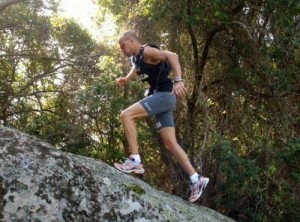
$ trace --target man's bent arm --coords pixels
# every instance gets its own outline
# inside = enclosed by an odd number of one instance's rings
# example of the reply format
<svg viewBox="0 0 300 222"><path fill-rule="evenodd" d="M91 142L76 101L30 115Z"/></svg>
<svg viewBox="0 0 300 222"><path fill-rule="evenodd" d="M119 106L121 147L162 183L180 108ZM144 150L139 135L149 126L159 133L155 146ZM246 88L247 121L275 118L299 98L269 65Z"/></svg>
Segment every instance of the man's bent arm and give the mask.
<svg viewBox="0 0 300 222"><path fill-rule="evenodd" d="M173 76L176 78L180 78L180 80L182 76L180 63L178 54L175 53L170 51L165 51L159 50L155 48L147 47L144 51L144 60L150 60L145 62L156 64L160 61L165 61L169 63L172 69Z"/></svg>
<svg viewBox="0 0 300 222"><path fill-rule="evenodd" d="M137 77L137 73L135 67L132 67L130 71L126 76L127 77L125 77L127 82L136 78Z"/></svg>
<svg viewBox="0 0 300 222"><path fill-rule="evenodd" d="M123 86L126 84L127 84L127 82L135 78L136 78L137 74L135 68L136 67L132 67L132 68L128 74L124 77L120 77L116 79L117 84L122 87Z"/></svg>

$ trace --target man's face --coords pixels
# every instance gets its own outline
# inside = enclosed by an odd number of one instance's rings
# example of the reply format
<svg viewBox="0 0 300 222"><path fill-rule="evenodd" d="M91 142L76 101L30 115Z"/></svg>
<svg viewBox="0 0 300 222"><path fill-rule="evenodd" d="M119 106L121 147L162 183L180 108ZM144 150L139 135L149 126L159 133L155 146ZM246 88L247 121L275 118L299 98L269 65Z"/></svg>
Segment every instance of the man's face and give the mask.
<svg viewBox="0 0 300 222"><path fill-rule="evenodd" d="M131 50L132 43L132 39L122 39L122 37L119 41L120 48L125 55L129 57L132 56L132 48Z"/></svg>

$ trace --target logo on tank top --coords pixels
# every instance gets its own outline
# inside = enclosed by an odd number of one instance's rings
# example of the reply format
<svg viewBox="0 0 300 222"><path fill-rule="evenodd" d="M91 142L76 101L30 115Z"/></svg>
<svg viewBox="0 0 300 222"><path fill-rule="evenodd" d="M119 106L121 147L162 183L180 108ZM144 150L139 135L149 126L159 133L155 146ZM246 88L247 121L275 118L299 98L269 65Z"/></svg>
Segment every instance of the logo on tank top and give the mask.
<svg viewBox="0 0 300 222"><path fill-rule="evenodd" d="M148 74L144 73L145 74L139 74L139 77L141 81L143 81L149 78Z"/></svg>

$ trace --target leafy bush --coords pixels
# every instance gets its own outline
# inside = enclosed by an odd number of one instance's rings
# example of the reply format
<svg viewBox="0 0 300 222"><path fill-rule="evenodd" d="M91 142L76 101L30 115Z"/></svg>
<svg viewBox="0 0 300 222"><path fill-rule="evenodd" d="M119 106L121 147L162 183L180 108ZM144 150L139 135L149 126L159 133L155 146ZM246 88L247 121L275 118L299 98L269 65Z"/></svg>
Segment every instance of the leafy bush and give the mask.
<svg viewBox="0 0 300 222"><path fill-rule="evenodd" d="M299 205L300 159L300 139L295 139L288 142L285 146L280 148L275 146L270 147L266 153L264 149L257 149L255 159L248 156L241 155L242 151L235 147L228 141L218 137L216 142L210 146L211 155L217 166L215 166L216 172L214 172L215 176L216 184L214 189L216 193L214 203L216 209L240 221L299 221ZM266 156L269 155L270 160L266 162Z"/></svg>

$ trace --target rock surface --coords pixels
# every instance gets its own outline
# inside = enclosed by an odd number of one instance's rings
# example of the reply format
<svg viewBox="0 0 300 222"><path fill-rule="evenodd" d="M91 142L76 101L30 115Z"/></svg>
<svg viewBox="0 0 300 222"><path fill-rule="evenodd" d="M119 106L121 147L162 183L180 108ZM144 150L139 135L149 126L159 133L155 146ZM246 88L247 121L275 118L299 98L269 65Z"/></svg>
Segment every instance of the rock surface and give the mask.
<svg viewBox="0 0 300 222"><path fill-rule="evenodd" d="M0 193L1 197L0 208L0 221L7 222L84 222L125 221L143 222L168 221L172 222L177 221L217 222L224 221L234 221L222 215L208 208L192 204L177 197L154 189L144 182L138 179L120 172L100 161L59 151L47 143L19 131L10 128L0 127Z"/></svg>

